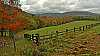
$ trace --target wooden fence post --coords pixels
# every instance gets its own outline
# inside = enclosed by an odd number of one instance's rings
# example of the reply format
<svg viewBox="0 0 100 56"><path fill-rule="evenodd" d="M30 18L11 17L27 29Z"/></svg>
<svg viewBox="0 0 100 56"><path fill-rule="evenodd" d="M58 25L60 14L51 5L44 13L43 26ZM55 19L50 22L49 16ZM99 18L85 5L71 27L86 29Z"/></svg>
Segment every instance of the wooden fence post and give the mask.
<svg viewBox="0 0 100 56"><path fill-rule="evenodd" d="M6 37L6 31L3 30L3 37Z"/></svg>
<svg viewBox="0 0 100 56"><path fill-rule="evenodd" d="M9 30L6 34L7 37L9 37Z"/></svg>
<svg viewBox="0 0 100 56"><path fill-rule="evenodd" d="M75 28L74 26L74 32L82 30L79 28Z"/></svg>
<svg viewBox="0 0 100 56"><path fill-rule="evenodd" d="M66 32L68 32L68 28L67 30L68 27L66 27Z"/></svg>
<svg viewBox="0 0 100 56"><path fill-rule="evenodd" d="M88 29L88 25L86 25L86 29Z"/></svg>
<svg viewBox="0 0 100 56"><path fill-rule="evenodd" d="M1 29L1 37L3 37L3 31Z"/></svg>
<svg viewBox="0 0 100 56"><path fill-rule="evenodd" d="M16 48L15 37L15 33L11 31L10 34L11 32L11 36L13 40L13 43L15 52L16 52Z"/></svg>
<svg viewBox="0 0 100 56"><path fill-rule="evenodd" d="M91 27L94 27L93 23L92 25L91 23Z"/></svg>
<svg viewBox="0 0 100 56"><path fill-rule="evenodd" d="M6 30L4 32L4 37L7 37L7 33L10 31Z"/></svg>
<svg viewBox="0 0 100 56"><path fill-rule="evenodd" d="M83 26L83 31L85 31L85 26Z"/></svg>
<svg viewBox="0 0 100 56"><path fill-rule="evenodd" d="M39 46L39 41L40 37L39 39L39 34L34 34L36 35L32 34L32 38L33 44L37 44L35 45Z"/></svg>
<svg viewBox="0 0 100 56"><path fill-rule="evenodd" d="M74 27L74 33L76 30L75 29L77 28Z"/></svg>
<svg viewBox="0 0 100 56"><path fill-rule="evenodd" d="M56 36L58 36L59 32L57 30L56 32Z"/></svg>
<svg viewBox="0 0 100 56"><path fill-rule="evenodd" d="M68 29L66 29L66 32L68 32Z"/></svg>
<svg viewBox="0 0 100 56"><path fill-rule="evenodd" d="M83 30L81 29L82 27L80 25L79 30L79 31Z"/></svg>
<svg viewBox="0 0 100 56"><path fill-rule="evenodd" d="M1 28L1 37L3 37L3 34L4 28Z"/></svg>

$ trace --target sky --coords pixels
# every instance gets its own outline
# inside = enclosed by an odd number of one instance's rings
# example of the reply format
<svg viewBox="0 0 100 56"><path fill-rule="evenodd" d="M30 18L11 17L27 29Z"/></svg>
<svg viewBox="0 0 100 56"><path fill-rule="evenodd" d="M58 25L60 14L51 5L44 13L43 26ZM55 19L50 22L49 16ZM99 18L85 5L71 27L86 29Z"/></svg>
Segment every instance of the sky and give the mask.
<svg viewBox="0 0 100 56"><path fill-rule="evenodd" d="M21 0L22 7L21 5L22 10L23 10L27 12L35 14L42 13L61 13L71 11L88 11L96 13L100 13L100 8L99 3L100 5L100 0Z"/></svg>

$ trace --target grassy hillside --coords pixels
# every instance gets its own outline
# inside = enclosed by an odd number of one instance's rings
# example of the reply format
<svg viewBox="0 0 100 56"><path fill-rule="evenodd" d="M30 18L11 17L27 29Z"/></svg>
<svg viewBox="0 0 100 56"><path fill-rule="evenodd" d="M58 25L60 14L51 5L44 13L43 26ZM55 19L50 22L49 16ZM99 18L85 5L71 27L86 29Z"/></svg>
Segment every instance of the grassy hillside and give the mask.
<svg viewBox="0 0 100 56"><path fill-rule="evenodd" d="M100 21L91 21L85 20L83 21L76 21L64 24L57 26L55 26L47 27L35 30L29 31L24 32L30 34L34 33L32 34L39 33L41 35L45 34L49 34L50 32L54 32L58 30L59 31L63 31L67 28L69 28L69 29L74 27L83 26L85 25L95 23ZM98 29L99 31L99 26L98 26L94 29L98 30L96 31L99 32Z"/></svg>

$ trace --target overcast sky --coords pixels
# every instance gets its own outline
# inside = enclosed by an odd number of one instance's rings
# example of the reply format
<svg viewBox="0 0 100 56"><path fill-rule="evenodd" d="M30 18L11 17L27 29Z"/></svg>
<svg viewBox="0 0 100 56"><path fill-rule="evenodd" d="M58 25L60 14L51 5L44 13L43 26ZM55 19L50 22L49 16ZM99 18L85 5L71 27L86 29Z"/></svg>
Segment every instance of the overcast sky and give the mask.
<svg viewBox="0 0 100 56"><path fill-rule="evenodd" d="M23 10L34 14L37 13L59 13L71 11L88 11L98 13L100 13L100 7L99 3L100 5L100 0L21 0L22 8Z"/></svg>

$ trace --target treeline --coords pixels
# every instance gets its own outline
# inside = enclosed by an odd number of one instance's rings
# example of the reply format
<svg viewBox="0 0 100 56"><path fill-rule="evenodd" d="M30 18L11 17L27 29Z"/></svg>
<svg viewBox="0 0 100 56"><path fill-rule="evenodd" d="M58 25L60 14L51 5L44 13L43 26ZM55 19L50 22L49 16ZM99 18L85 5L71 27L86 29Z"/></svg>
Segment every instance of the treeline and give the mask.
<svg viewBox="0 0 100 56"><path fill-rule="evenodd" d="M73 21L72 17L68 16L62 17L52 17L42 16L44 17L39 17L40 27L43 27L54 26L63 24Z"/></svg>
<svg viewBox="0 0 100 56"><path fill-rule="evenodd" d="M96 21L100 21L100 16L73 16L72 19L73 17L74 21L85 20L89 20Z"/></svg>
<svg viewBox="0 0 100 56"><path fill-rule="evenodd" d="M50 17L50 16L31 16L30 18L31 18L31 19L29 19L30 22L28 22L27 27L25 28L26 30L35 30L35 29L43 28L43 27L56 26L56 25L61 25L61 24L64 24L69 22L72 22L72 21L80 21L80 20L93 20L93 21L95 20L96 21L100 20L100 16L64 16L64 17ZM32 19L33 18L33 19Z"/></svg>
<svg viewBox="0 0 100 56"><path fill-rule="evenodd" d="M73 21L72 17L70 16L58 17L49 17L45 16L37 17L34 16L34 21L32 21L28 24L31 24L27 26L29 27L25 28L28 29L32 30L41 28L46 27L59 25L67 23Z"/></svg>

